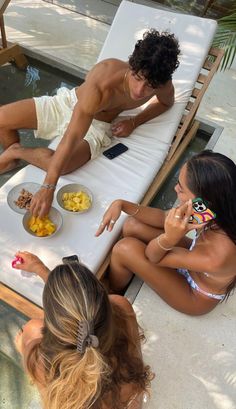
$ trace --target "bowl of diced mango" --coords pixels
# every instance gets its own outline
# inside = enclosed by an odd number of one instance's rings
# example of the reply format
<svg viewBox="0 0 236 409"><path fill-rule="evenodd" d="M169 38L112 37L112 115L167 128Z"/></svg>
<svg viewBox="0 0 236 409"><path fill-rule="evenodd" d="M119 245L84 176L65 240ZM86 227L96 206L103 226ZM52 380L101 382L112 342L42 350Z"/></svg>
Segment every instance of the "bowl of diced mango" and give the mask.
<svg viewBox="0 0 236 409"><path fill-rule="evenodd" d="M44 237L44 238L53 236L58 232L62 225L62 216L60 212L56 208L52 207L51 208L48 215L41 218L33 216L30 212L26 212L22 220L23 226L26 232L30 234L35 237Z"/></svg>
<svg viewBox="0 0 236 409"><path fill-rule="evenodd" d="M57 194L57 201L60 207L64 210L68 212L76 214L80 214L86 212L91 208L93 199L91 191L86 187L80 184L74 184L68 184L60 188Z"/></svg>

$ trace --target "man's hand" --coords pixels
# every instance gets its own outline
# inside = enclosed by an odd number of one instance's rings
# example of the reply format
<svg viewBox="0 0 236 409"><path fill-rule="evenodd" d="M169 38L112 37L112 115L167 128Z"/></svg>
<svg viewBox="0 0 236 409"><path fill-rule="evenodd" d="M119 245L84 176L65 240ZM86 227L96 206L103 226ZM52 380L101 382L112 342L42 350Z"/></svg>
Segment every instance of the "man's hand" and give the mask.
<svg viewBox="0 0 236 409"><path fill-rule="evenodd" d="M113 135L119 137L127 137L132 133L135 128L135 125L134 118L131 118L120 121L119 121L113 124L111 128L112 132Z"/></svg>
<svg viewBox="0 0 236 409"><path fill-rule="evenodd" d="M54 194L54 190L52 189L48 189L42 188L37 192L36 192L31 201L30 210L33 216L37 216L41 218L45 216L49 213L52 203Z"/></svg>

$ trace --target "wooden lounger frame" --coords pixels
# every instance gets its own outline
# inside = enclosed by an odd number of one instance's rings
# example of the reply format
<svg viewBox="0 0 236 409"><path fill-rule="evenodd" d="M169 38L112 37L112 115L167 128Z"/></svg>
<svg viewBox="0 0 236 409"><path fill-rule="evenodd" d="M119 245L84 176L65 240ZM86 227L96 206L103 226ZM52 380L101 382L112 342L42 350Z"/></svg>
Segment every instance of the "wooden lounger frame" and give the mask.
<svg viewBox="0 0 236 409"><path fill-rule="evenodd" d="M10 62L14 61L18 68L21 69L25 69L28 64L28 62L26 58L22 52L20 46L16 44L9 45L7 41L4 22L4 18L3 15L7 7L10 2L10 0L6 0L4 1L0 0L0 28L1 36L0 55L0 66L8 62Z"/></svg>
<svg viewBox="0 0 236 409"><path fill-rule="evenodd" d="M218 68L224 53L222 49L211 48L209 52L206 60L199 75L189 101L186 106L185 112L182 118L166 159L163 165L147 191L141 202L142 205L148 205L160 189L171 171L176 164L190 142L195 136L199 126L199 122L195 120L195 116L200 103L205 92L213 76ZM15 292L0 282L0 300L2 300L9 304L24 314L29 317L36 317L42 314L42 309L24 297ZM108 254L97 272L97 276L100 280L104 275L110 260L110 254Z"/></svg>

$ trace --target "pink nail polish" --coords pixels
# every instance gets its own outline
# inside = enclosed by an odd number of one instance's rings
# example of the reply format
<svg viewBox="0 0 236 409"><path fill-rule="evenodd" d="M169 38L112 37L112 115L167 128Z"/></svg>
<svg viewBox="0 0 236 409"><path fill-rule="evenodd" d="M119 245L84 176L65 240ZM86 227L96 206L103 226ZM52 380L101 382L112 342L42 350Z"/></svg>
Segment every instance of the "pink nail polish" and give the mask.
<svg viewBox="0 0 236 409"><path fill-rule="evenodd" d="M12 268L16 268L16 265L21 264L24 262L23 258L19 256L15 256L15 257L12 262L11 265L12 263Z"/></svg>

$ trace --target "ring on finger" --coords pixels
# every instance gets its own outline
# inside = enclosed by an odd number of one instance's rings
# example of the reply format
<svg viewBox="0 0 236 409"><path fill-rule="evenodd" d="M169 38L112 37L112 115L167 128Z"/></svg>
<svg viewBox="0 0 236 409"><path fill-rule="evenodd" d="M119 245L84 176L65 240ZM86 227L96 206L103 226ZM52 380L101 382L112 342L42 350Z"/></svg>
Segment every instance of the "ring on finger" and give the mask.
<svg viewBox="0 0 236 409"><path fill-rule="evenodd" d="M110 224L115 224L115 220L111 219Z"/></svg>
<svg viewBox="0 0 236 409"><path fill-rule="evenodd" d="M182 216L178 215L173 216L178 219L181 219L181 217Z"/></svg>
<svg viewBox="0 0 236 409"><path fill-rule="evenodd" d="M104 226L104 222L102 222L101 221L100 226Z"/></svg>

